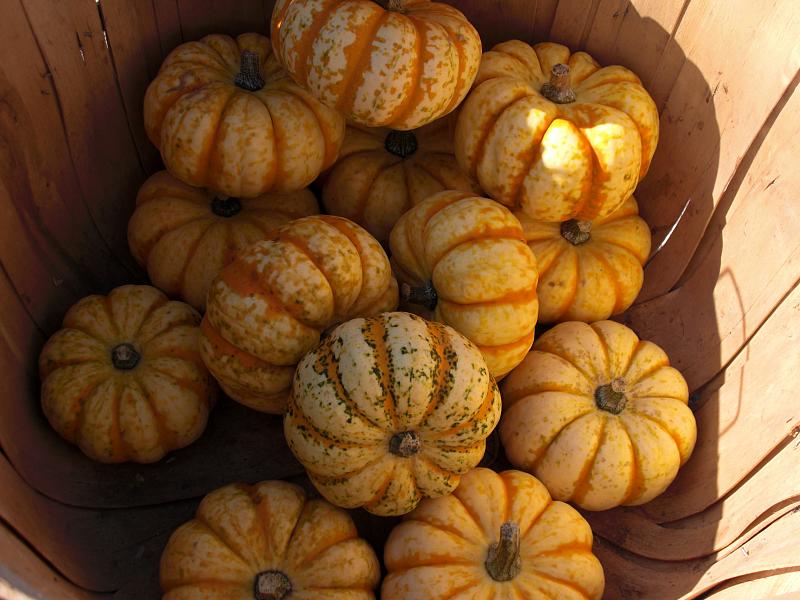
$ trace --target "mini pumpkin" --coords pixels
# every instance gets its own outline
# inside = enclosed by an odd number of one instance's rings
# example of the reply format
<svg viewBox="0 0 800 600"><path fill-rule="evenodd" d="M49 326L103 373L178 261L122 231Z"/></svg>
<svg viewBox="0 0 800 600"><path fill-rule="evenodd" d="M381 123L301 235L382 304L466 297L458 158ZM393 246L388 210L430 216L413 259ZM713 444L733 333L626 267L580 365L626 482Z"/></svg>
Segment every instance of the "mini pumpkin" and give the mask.
<svg viewBox="0 0 800 600"><path fill-rule="evenodd" d="M383 128L375 129L352 126L348 127L339 160L330 171L323 188L322 201L329 212L351 219L364 227L382 243L387 244L391 229L402 214L431 195L446 190L457 190L480 193L475 183L460 170L453 153L453 136L454 120L448 117L415 131L396 131Z"/></svg>
<svg viewBox="0 0 800 600"><path fill-rule="evenodd" d="M575 322L562 323L542 335L521 365L509 375L503 385L504 413L499 433L507 455L514 466L533 473L545 484L554 498L572 502L587 510L605 510L621 505L638 505L652 500L667 488L691 454L696 440L696 422L688 403L688 387L680 372L670 366L667 355L654 343L640 340L632 330L612 320L589 324Z"/></svg>
<svg viewBox="0 0 800 600"><path fill-rule="evenodd" d="M378 242L359 226L344 218L332 216L312 216L292 221L278 230L272 239L256 243L221 271L209 290L207 308L202 324L201 353L206 364L226 393L236 400L257 410L274 413L283 413L296 365L302 356L317 344L323 331L349 318L380 313L397 308L398 290L387 256Z"/></svg>
<svg viewBox="0 0 800 600"><path fill-rule="evenodd" d="M163 600L208 600L212 598L238 600L311 600L322 598L349 600L372 600L380 578L380 569L377 557L367 542L359 537L353 521L346 512L318 499L309 500L300 486L280 481L265 481L252 486L232 484L211 492L201 502L195 519L186 523L173 532L162 554L160 568L160 582L164 593Z"/></svg>
<svg viewBox="0 0 800 600"><path fill-rule="evenodd" d="M521 224L506 208L496 202L463 192L449 191L432 196L402 216L391 232L390 243L394 268L402 284L401 295L410 308L455 328L480 348L493 376L499 379L520 363L531 347L538 313L537 288L538 273L535 256L526 244Z"/></svg>
<svg viewBox="0 0 800 600"><path fill-rule="evenodd" d="M498 474L488 469L477 468L464 475L457 489L450 496L425 500L392 531L384 549L384 560L388 573L382 584L381 595L382 600L443 600L451 598L492 599L601 599L604 588L604 576L601 564L592 553L592 531L585 519L569 505L552 500L547 490L537 479L526 473L510 470Z"/></svg>
<svg viewBox="0 0 800 600"><path fill-rule="evenodd" d="M456 109L466 95L477 73L482 49L479 35L460 11L446 4L424 0L382 0L378 3L360 0L278 0L272 16L272 38L277 56L295 80L321 101L345 114L352 121L370 127L389 127L400 130L416 129Z"/></svg>
<svg viewBox="0 0 800 600"><path fill-rule="evenodd" d="M233 261L236 254L257 241L267 239L281 226L293 219L319 213L315 196L307 188L287 194L267 194L250 199L242 199L220 196L206 189L193 187L181 182L164 170L153 175L143 184L137 196L137 207L128 225L128 238L132 253L139 263L146 267L150 279L155 286L171 296L178 296L202 312L205 307L206 295L212 281L223 267Z"/></svg>
<svg viewBox="0 0 800 600"><path fill-rule="evenodd" d="M399 515L412 511L422 498L448 495L458 484L461 475L475 466L483 457L487 439L499 419L501 407L499 391L476 347L453 329L407 313L387 313L371 318L354 319L339 326L299 363L283 427L288 444L319 491L332 503L347 508L362 507L377 515Z"/></svg>
<svg viewBox="0 0 800 600"><path fill-rule="evenodd" d="M293 83L274 57L269 39L259 34L249 33L233 38L223 35L212 35L180 45L167 56L157 76L147 89L144 102L144 121L148 137L160 151L166 167L176 177L190 185L209 188L231 197L253 197L269 192L288 192L304 188L335 161L344 136L344 120L341 115L317 101L309 93Z"/></svg>
<svg viewBox="0 0 800 600"><path fill-rule="evenodd" d="M591 221L539 222L522 213L515 213L522 225L527 242L536 257L539 270L538 296L539 302L539 323L574 320L589 322L602 320L622 312L632 305L643 284L643 266L649 256L651 245L650 231L644 220L639 217L637 202L632 195L620 208L610 215Z"/></svg>
<svg viewBox="0 0 800 600"><path fill-rule="evenodd" d="M474 88L460 110L455 139L456 155L462 168L475 178L489 196L540 221L592 220L609 215L632 194L639 180L646 174L658 141L659 121L657 107L634 73L621 66L602 67L584 51L571 54L568 48L560 44L542 43L531 46L520 41L507 41L484 54Z"/></svg>
<svg viewBox="0 0 800 600"><path fill-rule="evenodd" d="M63 327L48 340L39 357L39 368L42 381L42 408L49 422L64 439L78 446L89 458L106 463L132 462L147 463L159 460L169 451L186 446L196 440L204 430L217 393L216 385L200 359L198 344L200 315L192 308L182 302L170 301L161 291L149 286L126 285L112 290L108 296L93 295L84 298L70 308L63 321Z"/></svg>

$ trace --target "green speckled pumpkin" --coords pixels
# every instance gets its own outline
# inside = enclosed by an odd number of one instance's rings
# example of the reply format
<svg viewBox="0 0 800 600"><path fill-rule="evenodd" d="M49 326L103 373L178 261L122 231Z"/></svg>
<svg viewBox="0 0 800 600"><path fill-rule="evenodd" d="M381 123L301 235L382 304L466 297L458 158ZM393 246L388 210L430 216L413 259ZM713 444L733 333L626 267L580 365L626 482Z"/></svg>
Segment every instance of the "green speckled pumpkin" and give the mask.
<svg viewBox="0 0 800 600"><path fill-rule="evenodd" d="M437 497L453 492L462 475L478 464L485 452L485 440L498 423L501 406L499 391L478 348L453 329L407 313L398 312L351 320L336 328L318 347L306 355L298 366L283 426L289 446L308 472L313 483L327 500L344 508L364 507L367 511L380 515L401 515L413 510L423 497Z"/></svg>

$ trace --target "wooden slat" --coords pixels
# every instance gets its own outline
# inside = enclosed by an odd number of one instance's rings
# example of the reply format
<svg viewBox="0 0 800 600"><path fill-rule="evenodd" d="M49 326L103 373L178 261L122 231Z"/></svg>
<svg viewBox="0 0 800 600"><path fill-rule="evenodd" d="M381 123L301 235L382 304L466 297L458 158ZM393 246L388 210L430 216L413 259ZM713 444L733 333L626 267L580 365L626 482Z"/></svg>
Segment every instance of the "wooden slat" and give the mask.
<svg viewBox="0 0 800 600"><path fill-rule="evenodd" d="M62 505L32 491L13 470L4 458L0 455L0 518L10 524L69 580L86 589L97 591L114 591L124 585L137 570L151 570L151 565L157 564L164 544L170 533L180 524L190 519L196 508L197 501L169 503L147 508L107 511L76 508Z"/></svg>
<svg viewBox="0 0 800 600"><path fill-rule="evenodd" d="M107 244L136 272L135 264L129 254L124 232L135 202L136 191L145 177L125 114L125 110L105 40L97 6L95 0L74 0L70 2L54 3L44 0L24 0L25 10L52 77L69 145L69 156L77 175L81 190L93 219Z"/></svg>
<svg viewBox="0 0 800 600"><path fill-rule="evenodd" d="M12 0L1 0L0 5L0 93L4 101L0 104L0 261L38 324L45 329L53 329L60 321L60 315L75 299L99 286L121 282L130 275L114 257L87 209L81 185L73 164L61 99L54 84L54 74L45 62L21 4Z"/></svg>
<svg viewBox="0 0 800 600"><path fill-rule="evenodd" d="M775 573L769 572L732 581L712 590L707 598L711 600L769 599L774 600L796 600L800 594L800 570L792 570L792 571Z"/></svg>
<svg viewBox="0 0 800 600"><path fill-rule="evenodd" d="M696 389L711 379L743 346L800 278L800 207L795 198L800 185L800 173L796 167L796 156L800 155L800 123L796 116L800 110L800 92L795 90L765 137L725 215L720 215L708 231L702 254L698 256L688 280L670 294L634 306L622 318L643 336L656 342L666 350L675 366L682 371L692 389Z"/></svg>
<svg viewBox="0 0 800 600"><path fill-rule="evenodd" d="M619 60L615 51L615 44L622 25L629 13L634 10L629 0L600 0L593 20L589 26L582 48L589 53L599 62L604 65L618 64ZM632 20L641 20L642 16L635 13Z"/></svg>
<svg viewBox="0 0 800 600"><path fill-rule="evenodd" d="M252 31L268 35L268 24L274 1L254 0L237 0L237 2L220 2L216 0L178 0L178 11L184 41L194 40L212 33L222 33L234 36L243 33Z"/></svg>
<svg viewBox="0 0 800 600"><path fill-rule="evenodd" d="M703 391L696 414L698 425L698 441L692 457L681 470L672 486L661 496L641 508L655 522L673 521L701 512L736 486L800 424L800 405L795 387L796 376L800 369L800 352L790 351L795 345L795 333L800 326L800 285L791 293L725 371Z"/></svg>
<svg viewBox="0 0 800 600"><path fill-rule="evenodd" d="M183 39L177 0L151 0L160 42L161 55L165 56L174 48L184 41L189 41Z"/></svg>
<svg viewBox="0 0 800 600"><path fill-rule="evenodd" d="M22 541L11 531L4 524L0 523L0 583L0 598L7 600L110 600L110 595L91 593L77 587L54 571L45 563Z"/></svg>
<svg viewBox="0 0 800 600"><path fill-rule="evenodd" d="M692 201L666 247L647 265L641 301L669 292L680 277L699 243L716 205L751 143L800 68L800 14L793 0L774 0L756 5L746 0L734 0L724 5L708 0L692 0L674 39L688 53L661 116L662 136L649 174L641 184L638 193L642 215L654 231L655 241L659 242L673 225L687 202Z"/></svg>
<svg viewBox="0 0 800 600"><path fill-rule="evenodd" d="M800 477L788 476L794 472L800 455L800 449L795 439L791 439L748 479L724 499L698 514L683 520L670 523L667 528L650 520L639 509L625 508L595 513L584 513L595 533L613 542L626 550L645 557L671 561L687 560L712 555L718 559L735 550L748 539L788 512L800 506Z"/></svg>
<svg viewBox="0 0 800 600"><path fill-rule="evenodd" d="M144 93L148 85L157 73L164 56L153 0L102 0L98 5L102 14L111 56L125 106L128 125L133 134L139 156L148 175L162 167L158 151L148 139L144 129L143 112Z"/></svg>
<svg viewBox="0 0 800 600"><path fill-rule="evenodd" d="M795 543L800 531L800 512L795 511L788 514L746 543L737 551L716 562L713 558L694 561L670 562L654 561L621 554L614 546L600 538L596 542L594 550L603 565L606 576L606 589L604 598L608 600L652 598L680 600L694 598L726 581L760 572L781 569L800 569L800 544Z"/></svg>
<svg viewBox="0 0 800 600"><path fill-rule="evenodd" d="M463 12L470 22L474 24L480 33L484 51L488 51L499 42L510 39L517 39L530 43L535 41L535 33L537 25L537 8L540 0L529 1L523 0L485 0L479 3L475 2L466 3L459 0L445 0L445 2L454 6Z"/></svg>
<svg viewBox="0 0 800 600"><path fill-rule="evenodd" d="M600 0L559 0L550 32L551 41L559 42L568 46L574 51L582 49L587 35L598 7Z"/></svg>

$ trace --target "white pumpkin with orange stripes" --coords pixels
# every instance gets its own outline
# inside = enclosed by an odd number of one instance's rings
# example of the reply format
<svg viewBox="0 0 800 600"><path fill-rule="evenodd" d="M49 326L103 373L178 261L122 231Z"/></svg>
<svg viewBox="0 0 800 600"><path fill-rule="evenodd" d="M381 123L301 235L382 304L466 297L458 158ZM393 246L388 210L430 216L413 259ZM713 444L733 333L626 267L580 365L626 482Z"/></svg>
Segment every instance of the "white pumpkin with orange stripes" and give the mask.
<svg viewBox="0 0 800 600"><path fill-rule="evenodd" d="M449 5L428 0L382 0L378 3L362 0L278 0L272 18L272 39L277 57L296 81L324 103L339 110L354 122L371 127L388 127L399 130L415 129L454 110L466 95L477 73L482 49L479 35L460 11Z"/></svg>
<svg viewBox="0 0 800 600"><path fill-rule="evenodd" d="M451 328L408 313L396 312L365 319L354 319L339 326L299 363L283 427L290 447L324 497L334 504L347 508L361 507L378 515L401 515L413 510L422 498L447 495L459 484L460 476L474 467L484 457L485 441L499 421L501 406L500 394L477 347Z"/></svg>

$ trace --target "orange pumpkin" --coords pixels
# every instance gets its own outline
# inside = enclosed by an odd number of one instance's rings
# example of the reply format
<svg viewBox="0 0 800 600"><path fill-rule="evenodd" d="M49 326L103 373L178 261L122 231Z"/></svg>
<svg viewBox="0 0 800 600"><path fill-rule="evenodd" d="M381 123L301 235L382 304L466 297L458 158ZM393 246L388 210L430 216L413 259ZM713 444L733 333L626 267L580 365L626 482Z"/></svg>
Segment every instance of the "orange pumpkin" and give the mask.
<svg viewBox="0 0 800 600"><path fill-rule="evenodd" d="M640 505L653 499L667 488L692 453L697 436L695 419L688 405L688 387L680 372L671 367L664 351L652 342L641 341L632 330L612 320L589 324L575 322L562 323L542 335L521 365L509 375L502 387L504 411L499 433L507 455L515 467L531 472L541 480L556 499L572 502L587 510L604 510L621 505Z"/></svg>
<svg viewBox="0 0 800 600"><path fill-rule="evenodd" d="M621 66L601 67L585 52L570 53L568 47L552 43L542 43L531 46L519 41L507 41L484 54L474 88L460 110L456 133L456 155L462 168L475 178L489 196L540 221L591 220L611 214L632 194L639 180L646 174L658 141L659 121L657 107L635 74Z"/></svg>
<svg viewBox="0 0 800 600"><path fill-rule="evenodd" d="M315 196L307 189L281 195L268 194L245 200L219 196L208 190L189 186L176 179L164 170L150 177L142 186L137 197L137 207L128 225L128 238L132 253L138 262L145 267L153 284L169 295L179 297L201 311L205 309L206 295L212 281L223 267L233 261L236 254L257 241L267 239L281 226L293 219L319 213Z"/></svg>
<svg viewBox="0 0 800 600"><path fill-rule="evenodd" d="M431 195L446 190L457 190L480 193L476 183L463 173L457 164L453 152L454 119L444 118L418 130L408 132L352 126L348 127L339 160L330 171L323 188L322 199L328 212L351 219L364 227L383 244L387 244L391 229L402 214Z"/></svg>
<svg viewBox="0 0 800 600"><path fill-rule="evenodd" d="M427 0L382 0L380 4L362 0L277 0L272 18L272 41L279 59L296 81L324 103L342 112L352 121L370 127L388 127L399 130L415 129L454 110L466 95L475 77L481 58L481 38L461 12L449 5Z"/></svg>
<svg viewBox="0 0 800 600"><path fill-rule="evenodd" d="M292 81L273 56L269 39L253 32L233 38L222 35L209 35L200 40L182 44L167 56L157 76L147 89L144 102L144 119L148 137L159 148L166 167L175 176L190 185L209 188L231 197L253 197L269 192L288 192L304 188L335 161L344 136L344 119L335 111L323 105Z"/></svg>
<svg viewBox="0 0 800 600"><path fill-rule="evenodd" d="M201 501L196 517L173 532L161 556L160 581L164 593L163 600L314 600L324 598L343 600L372 600L380 578L380 569L377 557L367 542L360 538L352 520L346 512L318 499L307 500L304 491L299 486L279 481L265 481L252 486L232 484L211 492Z"/></svg>
<svg viewBox="0 0 800 600"><path fill-rule="evenodd" d="M346 219L332 216L312 216L293 221L282 227L272 239L256 243L221 271L209 290L206 314L202 323L201 353L208 368L232 398L257 410L275 413L283 412L296 365L302 356L317 344L324 330L350 318L381 313L397 307L398 290L387 256L378 242L359 226Z"/></svg>
<svg viewBox="0 0 800 600"><path fill-rule="evenodd" d="M349 320L332 331L321 344L306 355L298 366L284 426L287 442L319 491L330 501L345 508L362 507L377 515L399 515L411 511L422 498L448 495L458 484L461 475L477 465L484 455L486 438L491 434L500 416L501 404L499 391L476 347L450 327L430 322L409 313L386 313L373 318Z"/></svg>
<svg viewBox="0 0 800 600"><path fill-rule="evenodd" d="M535 478L519 471L506 471L499 474L481 467L464 475L457 489L449 496L425 500L392 531L384 549L384 560L388 573L382 585L381 596L382 600L443 600L452 598L477 599L548 599L597 600L603 596L604 576L601 564L592 553L592 531L582 516L569 505L552 500L546 488Z"/></svg>
<svg viewBox="0 0 800 600"><path fill-rule="evenodd" d="M463 192L449 191L432 196L403 215L392 230L390 240L393 266L402 286L401 296L411 310L452 326L479 347L493 376L499 379L520 363L531 347L537 320L538 304L536 291L538 274L535 257L526 244L520 223L506 208L496 202Z"/></svg>
<svg viewBox="0 0 800 600"><path fill-rule="evenodd" d="M161 291L149 286L126 285L112 290L108 296L87 296L71 307L64 318L63 327L48 340L39 357L39 368L42 380L42 407L49 422L58 433L94 460L111 463L129 461L148 463L159 460L169 451L186 446L196 440L204 430L217 393L216 385L201 361L198 350L200 316L188 305L168 299Z"/></svg>
<svg viewBox="0 0 800 600"><path fill-rule="evenodd" d="M539 269L538 297L539 301L539 321L544 323L572 320L591 322L605 319L622 312L632 305L643 284L643 266L649 256L651 245L650 231L644 220L639 217L636 200L632 196L612 214L592 221L538 222L521 212L515 213L523 227L525 238L536 257Z"/></svg>

